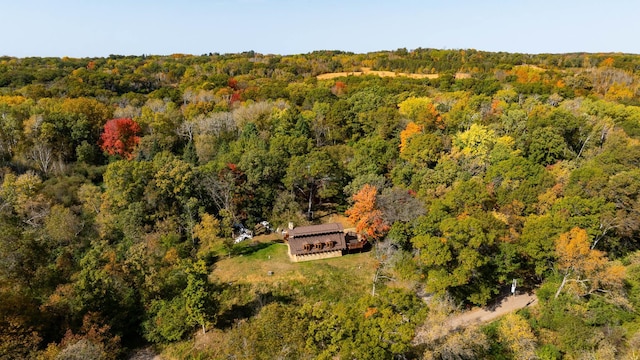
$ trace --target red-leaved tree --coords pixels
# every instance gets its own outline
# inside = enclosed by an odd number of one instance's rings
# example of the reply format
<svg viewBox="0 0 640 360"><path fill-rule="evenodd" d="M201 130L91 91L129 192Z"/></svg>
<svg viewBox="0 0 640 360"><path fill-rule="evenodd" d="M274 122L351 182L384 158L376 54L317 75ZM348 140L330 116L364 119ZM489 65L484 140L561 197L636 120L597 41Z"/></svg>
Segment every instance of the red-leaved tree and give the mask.
<svg viewBox="0 0 640 360"><path fill-rule="evenodd" d="M110 155L119 155L126 159L131 159L134 148L139 143L140 139L138 135L141 130L140 125L130 118L118 118L110 120L104 125L104 129L100 139L100 146L103 151Z"/></svg>

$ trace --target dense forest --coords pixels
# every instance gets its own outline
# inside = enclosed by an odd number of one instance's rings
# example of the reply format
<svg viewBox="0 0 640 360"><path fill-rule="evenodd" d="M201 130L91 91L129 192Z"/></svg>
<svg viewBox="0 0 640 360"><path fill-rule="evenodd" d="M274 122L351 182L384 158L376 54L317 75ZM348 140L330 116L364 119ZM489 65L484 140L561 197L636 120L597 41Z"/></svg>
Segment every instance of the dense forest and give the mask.
<svg viewBox="0 0 640 360"><path fill-rule="evenodd" d="M142 348L168 358L273 359L589 359L640 359L640 54L510 54L470 50L400 49L366 54L324 51L288 56L253 53L155 56L110 56L106 58L0 58L0 359L121 359ZM238 228L269 222L274 229L327 221L339 217L347 219L373 245L369 252L311 264L288 264L307 275L244 282L222 273L249 269L260 261L287 260L277 235L235 243ZM491 303L504 296L515 278L521 290L535 292L538 303L490 323L446 330L441 325L463 309ZM364 70L373 69L371 74L317 77L324 74Z"/></svg>

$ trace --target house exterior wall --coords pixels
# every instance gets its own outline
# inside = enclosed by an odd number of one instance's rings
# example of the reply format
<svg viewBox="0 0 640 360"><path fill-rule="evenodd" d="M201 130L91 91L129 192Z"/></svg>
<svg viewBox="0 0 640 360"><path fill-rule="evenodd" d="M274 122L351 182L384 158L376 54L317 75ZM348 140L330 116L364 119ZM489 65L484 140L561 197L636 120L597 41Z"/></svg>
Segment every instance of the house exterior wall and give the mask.
<svg viewBox="0 0 640 360"><path fill-rule="evenodd" d="M319 253L304 255L292 255L290 250L289 255L291 261L295 262L299 262L324 259L330 258L341 257L343 254L342 250L334 250L336 251L331 251Z"/></svg>

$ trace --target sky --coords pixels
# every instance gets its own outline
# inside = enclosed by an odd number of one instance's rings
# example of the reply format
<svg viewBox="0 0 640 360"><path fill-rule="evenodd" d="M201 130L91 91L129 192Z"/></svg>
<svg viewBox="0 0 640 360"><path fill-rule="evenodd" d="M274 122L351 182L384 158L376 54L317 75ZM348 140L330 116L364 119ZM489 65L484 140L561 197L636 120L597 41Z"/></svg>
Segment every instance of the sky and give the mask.
<svg viewBox="0 0 640 360"><path fill-rule="evenodd" d="M339 50L359 53L406 48L470 49L528 53L617 52L640 54L640 22L636 19L640 11L640 1L634 0L565 0L438 0L208 0L0 0L0 55L19 57L104 57L110 55L148 55L234 53L252 50L264 54L297 54L320 50Z"/></svg>

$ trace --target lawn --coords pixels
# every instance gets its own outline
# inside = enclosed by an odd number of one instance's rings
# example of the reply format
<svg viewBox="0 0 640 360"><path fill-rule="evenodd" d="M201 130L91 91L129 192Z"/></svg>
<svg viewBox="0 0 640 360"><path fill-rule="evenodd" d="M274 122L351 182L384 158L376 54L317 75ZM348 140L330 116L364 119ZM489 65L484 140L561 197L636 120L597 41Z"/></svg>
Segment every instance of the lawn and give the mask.
<svg viewBox="0 0 640 360"><path fill-rule="evenodd" d="M212 273L212 280L226 283L245 284L257 287L277 289L298 297L319 300L328 300L351 295L361 295L371 289L371 283L377 262L370 253L349 254L342 257L298 263L291 262L287 254L287 244L269 242L249 245L243 250L243 254L221 259L215 264L215 268Z"/></svg>

